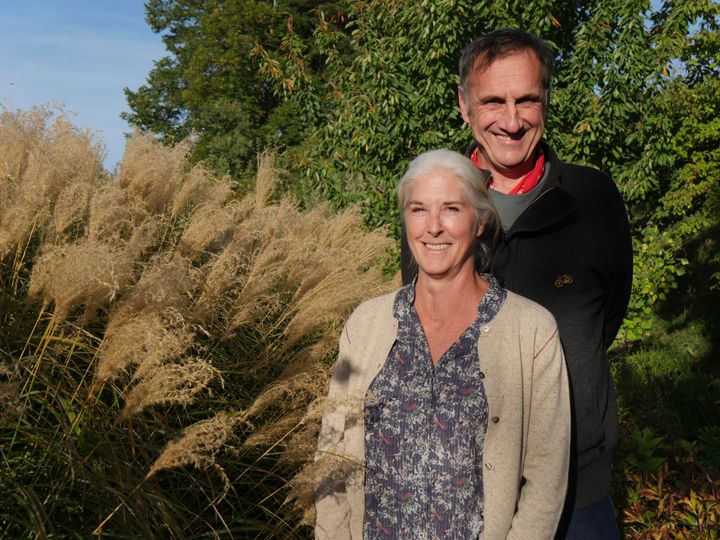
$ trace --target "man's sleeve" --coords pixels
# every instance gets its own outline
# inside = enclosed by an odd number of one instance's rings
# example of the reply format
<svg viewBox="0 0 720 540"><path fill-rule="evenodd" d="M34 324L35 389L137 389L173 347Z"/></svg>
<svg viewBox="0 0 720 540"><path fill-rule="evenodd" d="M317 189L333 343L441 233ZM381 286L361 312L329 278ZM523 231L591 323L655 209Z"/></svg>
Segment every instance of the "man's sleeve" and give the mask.
<svg viewBox="0 0 720 540"><path fill-rule="evenodd" d="M631 234L626 210L621 196L616 187L607 212L609 219L607 226L607 233L611 243L612 255L610 259L611 269L611 280L607 287L605 303L604 344L607 350L616 337L627 310L632 286L633 272L633 256Z"/></svg>

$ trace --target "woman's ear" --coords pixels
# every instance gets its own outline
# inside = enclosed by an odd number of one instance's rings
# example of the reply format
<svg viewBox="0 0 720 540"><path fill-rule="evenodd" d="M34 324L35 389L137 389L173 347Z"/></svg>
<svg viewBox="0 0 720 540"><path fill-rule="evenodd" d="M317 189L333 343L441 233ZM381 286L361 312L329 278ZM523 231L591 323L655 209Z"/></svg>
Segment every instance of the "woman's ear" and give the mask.
<svg viewBox="0 0 720 540"><path fill-rule="evenodd" d="M477 227L477 231L476 235L478 238L481 237L484 232L485 228L485 223L478 223Z"/></svg>

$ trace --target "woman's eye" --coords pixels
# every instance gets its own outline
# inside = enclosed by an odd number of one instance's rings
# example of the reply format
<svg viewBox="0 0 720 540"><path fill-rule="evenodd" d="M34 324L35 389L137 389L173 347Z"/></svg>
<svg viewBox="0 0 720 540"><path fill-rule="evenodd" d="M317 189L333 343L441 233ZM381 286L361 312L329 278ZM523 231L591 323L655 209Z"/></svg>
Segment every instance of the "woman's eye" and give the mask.
<svg viewBox="0 0 720 540"><path fill-rule="evenodd" d="M448 212L455 213L460 211L459 207L453 206L449 206L446 208Z"/></svg>

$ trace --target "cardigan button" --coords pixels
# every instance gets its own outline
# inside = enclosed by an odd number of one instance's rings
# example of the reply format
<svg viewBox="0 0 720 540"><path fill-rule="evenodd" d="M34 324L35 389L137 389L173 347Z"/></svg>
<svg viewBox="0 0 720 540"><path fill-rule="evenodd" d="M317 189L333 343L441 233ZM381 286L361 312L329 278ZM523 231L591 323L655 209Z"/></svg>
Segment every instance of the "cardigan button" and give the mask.
<svg viewBox="0 0 720 540"><path fill-rule="evenodd" d="M494 423L498 423L500 420L501 419L497 416L493 416L492 418L492 422Z"/></svg>
<svg viewBox="0 0 720 540"><path fill-rule="evenodd" d="M485 377L485 373L481 371L480 373L479 371L479 377L482 379L486 378Z"/></svg>

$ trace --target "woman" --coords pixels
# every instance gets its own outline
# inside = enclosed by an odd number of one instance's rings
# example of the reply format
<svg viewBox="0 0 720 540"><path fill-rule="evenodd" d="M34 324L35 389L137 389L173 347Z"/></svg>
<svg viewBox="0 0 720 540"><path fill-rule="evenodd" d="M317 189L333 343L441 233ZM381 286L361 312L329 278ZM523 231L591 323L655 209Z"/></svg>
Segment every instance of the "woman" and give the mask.
<svg viewBox="0 0 720 540"><path fill-rule="evenodd" d="M482 175L468 158L446 149L423 153L410 164L397 189L409 246L419 269L416 281L396 292L364 302L351 315L341 335L339 356L328 391L333 410L323 417L317 456L335 464L316 492L316 538L427 538L540 539L553 537L565 496L570 439L568 386L563 356L554 318L541 306L501 288L491 275L476 273L475 244L498 234L499 220L488 198Z"/></svg>

